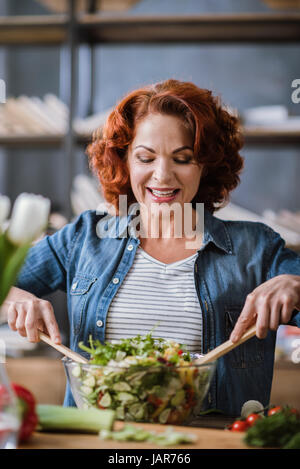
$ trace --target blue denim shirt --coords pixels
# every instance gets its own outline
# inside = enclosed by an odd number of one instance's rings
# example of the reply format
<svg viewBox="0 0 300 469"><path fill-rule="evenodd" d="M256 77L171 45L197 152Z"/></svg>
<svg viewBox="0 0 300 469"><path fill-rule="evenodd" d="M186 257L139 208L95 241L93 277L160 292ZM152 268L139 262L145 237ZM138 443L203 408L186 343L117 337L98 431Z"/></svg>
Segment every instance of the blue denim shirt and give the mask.
<svg viewBox="0 0 300 469"><path fill-rule="evenodd" d="M70 347L83 355L77 344L81 341L88 343L89 335L104 342L105 337L106 317L110 305L132 264L140 239L125 232L131 216L113 218L119 228L116 237L99 237L99 230L110 229L105 216L93 211L86 211L75 220L54 234L46 237L31 248L25 264L15 285L40 297L59 289L65 291L67 295L70 330ZM195 284L203 317L202 353L206 353L228 339L249 293L260 284L279 274L300 274L300 256L285 247L284 242L278 234L262 223L231 221L222 221L205 210L204 223L205 229L203 243L195 263ZM217 361L217 366L204 407L222 410L226 415L239 416L243 402L252 399L259 400L265 407L269 402L273 371L276 332L270 331L265 339L252 338ZM68 383L64 405L75 405ZM290 324L300 327L300 312L296 311Z"/></svg>

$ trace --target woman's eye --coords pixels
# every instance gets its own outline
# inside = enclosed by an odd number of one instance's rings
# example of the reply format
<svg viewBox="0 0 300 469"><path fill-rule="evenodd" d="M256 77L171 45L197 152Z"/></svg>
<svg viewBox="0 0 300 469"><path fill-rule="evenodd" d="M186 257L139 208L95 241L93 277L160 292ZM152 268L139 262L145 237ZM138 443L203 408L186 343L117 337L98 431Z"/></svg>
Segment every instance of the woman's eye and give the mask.
<svg viewBox="0 0 300 469"><path fill-rule="evenodd" d="M141 156L137 156L138 160L142 162L143 163L149 163L153 161L153 158L149 158L145 156L146 157Z"/></svg>
<svg viewBox="0 0 300 469"><path fill-rule="evenodd" d="M175 162L179 164L187 164L191 162L192 160L192 158L187 158L183 159L175 159Z"/></svg>

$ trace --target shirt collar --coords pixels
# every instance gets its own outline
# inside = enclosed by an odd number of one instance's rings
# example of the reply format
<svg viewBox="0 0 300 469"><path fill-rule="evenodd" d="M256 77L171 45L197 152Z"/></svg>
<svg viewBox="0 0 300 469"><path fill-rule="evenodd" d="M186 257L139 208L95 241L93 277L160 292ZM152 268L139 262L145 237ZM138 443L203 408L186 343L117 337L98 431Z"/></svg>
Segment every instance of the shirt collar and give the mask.
<svg viewBox="0 0 300 469"><path fill-rule="evenodd" d="M211 242L224 251L229 254L232 254L232 243L225 223L221 220L212 215L209 211L205 209L204 214L204 236L202 250Z"/></svg>

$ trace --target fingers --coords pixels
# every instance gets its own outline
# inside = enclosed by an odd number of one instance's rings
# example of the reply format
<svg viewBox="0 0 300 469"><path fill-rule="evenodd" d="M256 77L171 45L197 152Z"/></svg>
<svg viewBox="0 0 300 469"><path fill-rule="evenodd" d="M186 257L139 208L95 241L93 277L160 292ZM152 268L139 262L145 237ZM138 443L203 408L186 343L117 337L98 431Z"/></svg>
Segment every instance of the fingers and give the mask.
<svg viewBox="0 0 300 469"><path fill-rule="evenodd" d="M244 307L232 332L230 338L231 342L237 342L249 327L256 322L256 335L260 340L266 337L269 329L275 331L277 330L280 324L285 324L289 322L296 305L299 301L299 287L300 277L295 280L294 276L284 275L273 278L258 287L247 296Z"/></svg>
<svg viewBox="0 0 300 469"><path fill-rule="evenodd" d="M281 322L281 311L282 307L280 303L274 305L271 311L269 324L269 328L274 331L276 331L278 328Z"/></svg>
<svg viewBox="0 0 300 469"><path fill-rule="evenodd" d="M257 313L256 330L256 336L260 339L262 339L266 337L268 332L270 319L270 312L269 305L266 299L264 299L261 303L258 314Z"/></svg>
<svg viewBox="0 0 300 469"><path fill-rule="evenodd" d="M7 319L8 325L11 329L15 331L17 330L16 323L17 318L18 314L14 304L11 304L8 309L7 315Z"/></svg>
<svg viewBox="0 0 300 469"><path fill-rule="evenodd" d="M281 311L281 323L284 324L288 323L292 315L295 306L291 298L286 298L282 306Z"/></svg>
<svg viewBox="0 0 300 469"><path fill-rule="evenodd" d="M61 338L57 322L56 321L53 309L50 303L48 302L47 301L48 305L43 305L42 309L42 313L47 330L50 337L55 343L60 344L61 342Z"/></svg>
<svg viewBox="0 0 300 469"><path fill-rule="evenodd" d="M39 342L39 331L43 331L48 334L55 343L61 343L61 338L58 326L51 303L37 298L32 300L27 300L23 302L16 302L11 304L8 311L7 318L8 324L11 329L17 331L22 337L27 337L30 342Z"/></svg>
<svg viewBox="0 0 300 469"><path fill-rule="evenodd" d="M25 325L26 311L23 307L19 307L18 311L17 311L18 313L16 321L16 329L18 332L22 337L26 337L26 330Z"/></svg>
<svg viewBox="0 0 300 469"><path fill-rule="evenodd" d="M233 330L230 336L230 340L233 342L237 342L242 336L250 326L254 324L256 319L256 314L254 298L251 294L248 295L243 309Z"/></svg>
<svg viewBox="0 0 300 469"><path fill-rule="evenodd" d="M27 337L30 342L38 342L39 340L38 332L37 327L37 320L39 313L38 307L36 302L32 301L29 305L28 310L26 315L25 324L26 333Z"/></svg>

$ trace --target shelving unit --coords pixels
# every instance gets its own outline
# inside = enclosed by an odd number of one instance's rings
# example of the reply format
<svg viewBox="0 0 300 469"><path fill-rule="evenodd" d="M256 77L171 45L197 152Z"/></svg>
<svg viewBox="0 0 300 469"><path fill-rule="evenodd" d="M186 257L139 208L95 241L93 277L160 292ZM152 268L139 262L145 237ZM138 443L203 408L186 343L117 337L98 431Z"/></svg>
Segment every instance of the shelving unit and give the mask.
<svg viewBox="0 0 300 469"><path fill-rule="evenodd" d="M161 43L171 44L204 43L237 43L241 44L254 43L300 43L300 13L286 14L231 14L164 16L133 16L121 15L81 14L75 15L74 2L69 0L69 13L61 15L0 17L0 46L66 46L68 53L69 97L68 104L70 112L68 133L64 136L59 135L44 136L0 137L0 145L7 147L19 147L40 146L65 147L65 163L69 169L66 187L66 201L69 197L73 178L73 156L76 145L85 145L90 141L90 137L83 137L76 135L72 128L77 91L76 62L76 47L80 44L89 44L91 47L96 44ZM244 132L246 145L300 145L300 131L273 130L249 130L245 127ZM70 219L71 213L69 202L65 212ZM92 103L93 96L89 99Z"/></svg>
<svg viewBox="0 0 300 469"><path fill-rule="evenodd" d="M243 133L245 140L245 144L249 146L262 146L277 145L292 146L300 144L300 131L287 131L281 130L272 131L261 129L263 130L247 130L247 127ZM45 146L56 147L63 146L65 138L65 136L59 135L47 135L45 136L14 136L0 137L0 145L10 148L27 147L38 147ZM92 136L85 136L75 135L74 140L77 145L86 146L91 140Z"/></svg>
<svg viewBox="0 0 300 469"><path fill-rule="evenodd" d="M167 15L161 16L144 15L134 16L119 15L83 14L77 15L75 26L78 32L78 43L158 43L221 42L242 43L246 42L257 43L289 42L300 41L300 14L251 14L245 13L241 14L188 15L172 16ZM69 22L69 15L49 15L45 16L25 16L0 18L0 45L31 45L64 44L67 39L67 30Z"/></svg>

